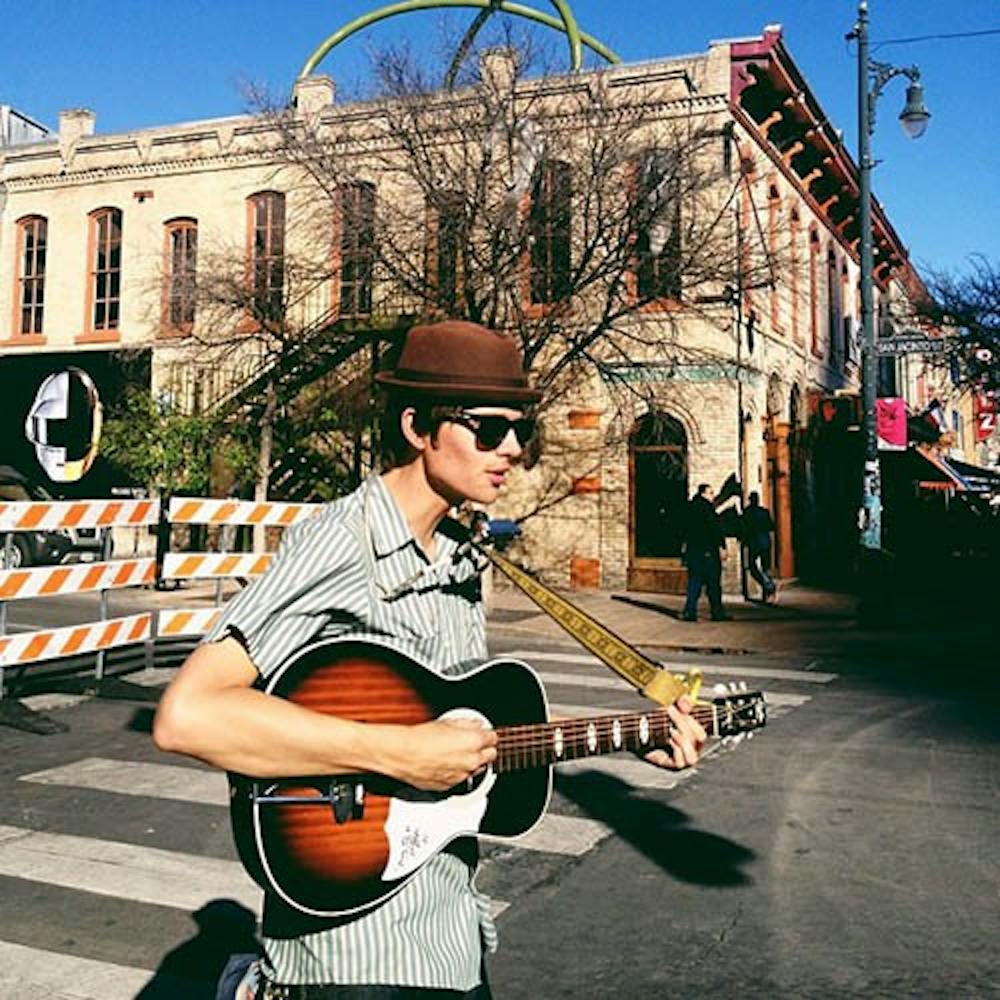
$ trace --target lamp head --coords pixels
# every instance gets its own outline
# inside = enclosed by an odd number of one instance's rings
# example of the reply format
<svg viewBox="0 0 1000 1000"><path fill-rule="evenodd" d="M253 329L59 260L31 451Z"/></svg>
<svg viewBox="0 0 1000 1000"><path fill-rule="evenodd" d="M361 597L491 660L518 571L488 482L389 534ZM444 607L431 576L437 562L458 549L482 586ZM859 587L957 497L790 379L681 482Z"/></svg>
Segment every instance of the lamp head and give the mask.
<svg viewBox="0 0 1000 1000"><path fill-rule="evenodd" d="M912 82L907 88L906 103L898 118L906 135L912 139L920 138L926 130L930 115L924 104L922 85L918 82Z"/></svg>

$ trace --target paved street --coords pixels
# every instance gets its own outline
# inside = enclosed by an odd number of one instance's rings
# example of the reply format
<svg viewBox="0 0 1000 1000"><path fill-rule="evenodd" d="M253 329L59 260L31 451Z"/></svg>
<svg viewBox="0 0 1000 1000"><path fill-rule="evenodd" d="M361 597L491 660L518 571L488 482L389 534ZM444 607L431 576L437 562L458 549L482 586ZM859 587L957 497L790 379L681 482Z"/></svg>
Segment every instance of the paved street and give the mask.
<svg viewBox="0 0 1000 1000"><path fill-rule="evenodd" d="M985 996L998 995L995 931L998 921L996 726L982 687L915 669L901 682L897 660L880 670L831 641L827 657L802 637L802 651L767 649L778 640L754 620L767 610L734 603L735 622L689 626L670 618L667 598L656 608L588 594L590 609L658 654L704 669L707 684L736 679L768 692L770 724L756 739L710 753L698 768L679 777L621 755L561 767L549 815L521 842L486 845L479 885L494 897L503 942L490 967L497 997L784 996ZM152 703L41 694L30 700L70 729L44 737L0 728L0 756L7 797L0 826L0 980L5 996L25 998L207 997L225 954L250 941L260 896L241 869L231 844L223 776L156 751L149 738ZM576 715L637 707L635 694L513 595L501 594L491 622L492 650L533 663L545 682L553 712ZM156 690L169 670L130 675ZM826 602L827 632L849 630ZM171 595L149 594L146 601L167 603Z"/></svg>

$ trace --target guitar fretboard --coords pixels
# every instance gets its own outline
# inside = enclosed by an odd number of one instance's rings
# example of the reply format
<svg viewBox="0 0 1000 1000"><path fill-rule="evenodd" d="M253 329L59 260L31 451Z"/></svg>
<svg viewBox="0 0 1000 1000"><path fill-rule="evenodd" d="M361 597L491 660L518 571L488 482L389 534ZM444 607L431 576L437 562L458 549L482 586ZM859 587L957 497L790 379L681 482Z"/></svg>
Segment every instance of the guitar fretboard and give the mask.
<svg viewBox="0 0 1000 1000"><path fill-rule="evenodd" d="M498 756L493 766L498 773L544 766L560 762L621 751L643 751L668 744L672 725L667 710L660 709L648 712L562 720L541 724L507 727L498 730ZM714 736L713 714L710 710L696 710L693 714Z"/></svg>

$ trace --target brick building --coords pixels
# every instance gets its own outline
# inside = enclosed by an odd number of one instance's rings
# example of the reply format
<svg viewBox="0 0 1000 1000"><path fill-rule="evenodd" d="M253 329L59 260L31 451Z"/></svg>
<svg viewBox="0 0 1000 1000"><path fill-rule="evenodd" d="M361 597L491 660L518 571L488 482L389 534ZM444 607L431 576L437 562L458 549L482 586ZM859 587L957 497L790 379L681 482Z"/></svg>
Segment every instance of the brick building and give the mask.
<svg viewBox="0 0 1000 1000"><path fill-rule="evenodd" d="M679 527L683 504L700 481L718 486L735 473L746 493L756 489L776 517L776 571L790 577L853 551L858 488L858 438L846 409L826 428L821 403L857 397L859 366L858 169L781 40L780 28L767 28L760 37L712 43L704 53L544 81L523 81L523 88L602 88L622 108L656 109L643 121L650 146L667 120L695 121L713 158L714 187L700 194L698 213L715 217L734 265L727 281L716 273L702 283L656 259L647 274L637 262L634 283L657 281L657 294L622 320L621 330L642 332L643 349L626 358L604 353L600 364L545 410L542 457L513 481L500 513L526 518L520 558L552 583L671 591L683 585ZM190 334L205 322L189 292L212 244L242 256L255 302L277 294L291 278L285 255L315 250L314 190L283 168L273 127L255 117L222 118L111 135L98 134L90 110L63 112L56 135L0 151L0 373L22 371L29 360L84 368L125 349L147 356L151 386L205 404L234 392L255 371L253 351L229 351L225 365L203 353ZM397 288L386 294L357 241L351 246L335 220L327 241L337 266L294 304L302 328L372 319L392 326L424 311ZM393 139L377 128L378 106L337 103L331 80L315 76L297 85L298 113L351 140L347 154L364 180L341 207L363 220L376 200L420 196L377 168ZM874 208L875 272L880 314L889 326L920 286L903 245L877 202ZM529 263L546 303L558 296L558 241L546 230ZM418 248L418 256L445 281L441 225L427 224L434 246ZM685 213L695 211L680 197L667 251L683 243ZM570 267L583 212L567 224L566 267ZM727 586L738 587L735 557L728 559ZM557 502L542 503L555 484L561 489Z"/></svg>

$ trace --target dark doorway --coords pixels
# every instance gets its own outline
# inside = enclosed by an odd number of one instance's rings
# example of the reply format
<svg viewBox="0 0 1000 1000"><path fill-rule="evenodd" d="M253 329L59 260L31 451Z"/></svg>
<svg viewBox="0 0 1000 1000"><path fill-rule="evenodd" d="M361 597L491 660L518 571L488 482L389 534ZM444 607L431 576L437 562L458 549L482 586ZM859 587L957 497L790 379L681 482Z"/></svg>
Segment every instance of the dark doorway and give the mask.
<svg viewBox="0 0 1000 1000"><path fill-rule="evenodd" d="M636 589L673 590L672 579L679 572L683 531L683 521L688 495L688 450L685 430L678 420L663 412L651 412L638 421L630 437L630 585Z"/></svg>

